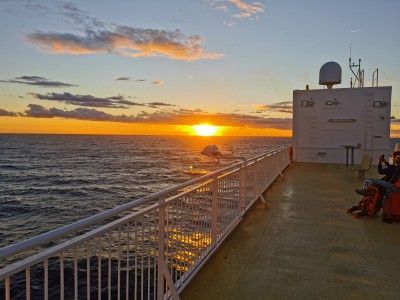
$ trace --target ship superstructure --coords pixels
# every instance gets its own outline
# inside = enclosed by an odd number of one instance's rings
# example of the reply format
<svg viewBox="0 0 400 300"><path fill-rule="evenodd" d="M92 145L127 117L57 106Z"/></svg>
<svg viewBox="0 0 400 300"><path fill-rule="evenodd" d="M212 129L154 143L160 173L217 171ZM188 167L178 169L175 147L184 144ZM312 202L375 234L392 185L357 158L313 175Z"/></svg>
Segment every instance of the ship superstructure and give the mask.
<svg viewBox="0 0 400 300"><path fill-rule="evenodd" d="M381 87L377 86L363 87L363 71L357 71L356 78L349 88L333 88L333 85L341 83L341 68L336 62L328 62L320 68L320 84L327 88L310 90L307 86L306 90L293 90L293 136L294 160L300 162L335 163L351 163L361 161L363 155L368 155L375 158L390 151L391 86ZM356 80L359 86L355 87Z"/></svg>

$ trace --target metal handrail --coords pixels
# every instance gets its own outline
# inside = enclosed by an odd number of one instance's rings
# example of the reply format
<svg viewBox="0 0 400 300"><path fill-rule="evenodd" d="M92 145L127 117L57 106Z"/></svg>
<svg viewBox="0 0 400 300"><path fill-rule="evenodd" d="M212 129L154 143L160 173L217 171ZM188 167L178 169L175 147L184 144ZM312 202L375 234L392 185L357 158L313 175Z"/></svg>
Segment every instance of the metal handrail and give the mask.
<svg viewBox="0 0 400 300"><path fill-rule="evenodd" d="M172 187L165 189L161 191L133 201L115 208L84 219L62 227L39 235L37 236L0 249L0 259L5 259L10 255L20 253L41 245L86 227L112 217L139 205L153 201L170 193L204 181L215 176L236 168L242 165L242 163L237 163L235 164L221 169ZM243 159L248 164L253 163L262 157L268 156L287 148L288 147L284 146L270 151L255 157L247 161L241 157L235 157L235 159Z"/></svg>
<svg viewBox="0 0 400 300"><path fill-rule="evenodd" d="M34 238L0 249L0 254L3 259L11 259L7 266L0 269L0 291L4 289L5 300L11 298L13 277L20 283L20 277L25 275L25 286L27 298L30 293L31 273L37 272L37 265L44 269L44 299L49 295L49 273L55 265L49 263L50 259L57 261L60 276L59 283L61 296L67 284L70 289L71 282L64 280L64 262L73 263L74 275L67 280L73 279L73 292L78 298L80 284L86 284L86 295L90 295L92 289L90 279L93 273L98 275L98 286L94 287L99 299L106 284L109 298L113 289L111 282L114 268L118 276L117 291L128 295L133 292L140 298L149 298L160 299L166 296L178 299L179 293L188 283L240 221L245 213L259 197L264 200L262 194L290 163L288 145L255 157L178 185L99 214L38 236ZM29 254L33 249L50 241L54 242L61 238L65 240L36 254ZM78 276L78 263L86 261L86 283L79 282L83 279ZM12 258L24 251L28 256L12 263ZM99 224L97 228L89 229L95 224L111 218L107 223ZM136 283L130 288L129 280L131 276ZM108 270L102 271L102 266L107 262ZM75 232L79 235L65 239L70 234ZM125 282L120 282L121 275L126 277ZM140 206L140 211L131 211ZM96 257L98 263L91 262ZM78 233L85 228L85 233Z"/></svg>

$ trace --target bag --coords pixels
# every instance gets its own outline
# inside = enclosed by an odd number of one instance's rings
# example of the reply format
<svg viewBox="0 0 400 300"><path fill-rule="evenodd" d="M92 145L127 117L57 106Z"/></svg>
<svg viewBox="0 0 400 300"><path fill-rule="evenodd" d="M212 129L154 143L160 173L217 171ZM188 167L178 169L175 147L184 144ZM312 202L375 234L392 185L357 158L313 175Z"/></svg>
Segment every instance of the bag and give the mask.
<svg viewBox="0 0 400 300"><path fill-rule="evenodd" d="M383 208L382 221L384 222L391 223L395 221L400 221L400 192L396 192L392 191L392 192L388 197L383 199Z"/></svg>
<svg viewBox="0 0 400 300"><path fill-rule="evenodd" d="M359 204L347 210L348 213L352 213L352 212L360 210L361 211L354 215L355 218L364 217L362 216L374 217L377 212L381 209L382 203L382 199L379 188L378 187L369 185L367 189L367 191L366 195L359 203Z"/></svg>

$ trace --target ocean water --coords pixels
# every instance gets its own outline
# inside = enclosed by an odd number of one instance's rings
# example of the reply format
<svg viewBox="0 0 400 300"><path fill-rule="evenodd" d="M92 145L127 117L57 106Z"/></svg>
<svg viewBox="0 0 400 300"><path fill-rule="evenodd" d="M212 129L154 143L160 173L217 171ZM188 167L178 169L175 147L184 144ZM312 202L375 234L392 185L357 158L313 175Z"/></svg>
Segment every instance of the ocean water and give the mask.
<svg viewBox="0 0 400 300"><path fill-rule="evenodd" d="M232 160L223 160L217 165L209 158L200 154L201 150L207 145L216 144L222 153L250 158L291 142L291 138L253 137L210 137L126 136L70 135L40 135L0 134L0 248L39 234L71 223L162 190L234 163Z"/></svg>

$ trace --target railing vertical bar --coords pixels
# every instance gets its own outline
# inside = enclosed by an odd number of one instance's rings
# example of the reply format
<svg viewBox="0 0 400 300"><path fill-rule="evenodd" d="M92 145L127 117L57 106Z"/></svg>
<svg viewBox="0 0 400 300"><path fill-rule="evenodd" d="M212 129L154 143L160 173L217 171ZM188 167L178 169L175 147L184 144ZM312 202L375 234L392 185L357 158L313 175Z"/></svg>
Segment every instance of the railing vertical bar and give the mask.
<svg viewBox="0 0 400 300"><path fill-rule="evenodd" d="M254 191L255 199L257 199L259 195L258 178L258 166L259 164L257 160L254 165L255 170L254 173L255 174L254 177Z"/></svg>
<svg viewBox="0 0 400 300"><path fill-rule="evenodd" d="M262 182L263 176L263 161L261 158L258 162L259 167L258 170L258 186L259 192L262 196L263 188L263 180Z"/></svg>
<svg viewBox="0 0 400 300"><path fill-rule="evenodd" d="M242 211L245 210L246 206L245 195L245 190L246 186L245 182L245 178L246 162L244 162L244 163L241 167L239 173L239 192L240 208ZM242 213L243 215L243 212Z"/></svg>
<svg viewBox="0 0 400 300"><path fill-rule="evenodd" d="M147 299L150 299L151 283L151 259L152 237L153 232L152 231L152 225L151 227L152 221L151 215L150 213L147 219L148 224L147 225L149 232L148 242L147 255L148 259L147 260Z"/></svg>
<svg viewBox="0 0 400 300"><path fill-rule="evenodd" d="M86 292L87 296L85 297L89 300L90 300L90 264L90 245L89 241L87 242L86 243L86 282L87 280Z"/></svg>
<svg viewBox="0 0 400 300"><path fill-rule="evenodd" d="M267 158L266 155L263 159L263 179L264 185L263 190L264 190L268 187L267 176Z"/></svg>
<svg viewBox="0 0 400 300"><path fill-rule="evenodd" d="M155 298L157 296L158 288L157 282L158 278L158 259L157 261L158 254L157 252L159 247L158 238L158 231L157 233L158 227L158 222L159 224L158 216L158 212L156 208L154 211L154 239L155 237L154 244L154 257L153 259L154 263L153 280L153 293Z"/></svg>
<svg viewBox="0 0 400 300"><path fill-rule="evenodd" d="M177 271L175 270L174 272L174 265L175 267L177 262L175 258L175 261L174 259L176 256L178 249L176 241L175 242L177 231L176 229L177 221L175 218L176 201L175 203L175 201L170 205L171 207L171 227L172 231L171 240L171 245L173 245L170 255L171 257L171 265L170 263L171 269L171 278L176 282L177 275Z"/></svg>
<svg viewBox="0 0 400 300"><path fill-rule="evenodd" d="M121 226L118 226L118 242L117 267L117 299L120 300L121 296L121 241Z"/></svg>
<svg viewBox="0 0 400 300"><path fill-rule="evenodd" d="M141 299L144 299L144 269L145 251L145 236L144 231L146 226L147 227L145 223L145 217L143 214L142 218L141 235L141 241L142 247L141 254L141 279Z"/></svg>
<svg viewBox="0 0 400 300"><path fill-rule="evenodd" d="M6 275L4 283L5 287L5 300L10 300L10 294L11 296L10 287L10 278L11 277L7 276Z"/></svg>
<svg viewBox="0 0 400 300"><path fill-rule="evenodd" d="M126 242L126 281L126 300L130 299L129 298L129 275L130 261L129 257L130 253L129 249L130 247L130 221L127 222Z"/></svg>
<svg viewBox="0 0 400 300"><path fill-rule="evenodd" d="M102 271L101 260L102 250L101 237L99 236L97 240L98 256L98 299L101 299L101 291L102 283L101 285Z"/></svg>
<svg viewBox="0 0 400 300"><path fill-rule="evenodd" d="M108 234L108 285L107 283L108 289L108 299L110 300L111 298L111 279L112 273L111 262L112 262L111 258L112 248L111 250L112 240L112 231L109 231Z"/></svg>
<svg viewBox="0 0 400 300"><path fill-rule="evenodd" d="M31 298L31 275L29 266L28 269L27 267L25 271L26 273L26 300L30 300Z"/></svg>
<svg viewBox="0 0 400 300"><path fill-rule="evenodd" d="M75 246L73 251L74 261L74 299L77 300L78 300L78 273L77 252L77 246Z"/></svg>
<svg viewBox="0 0 400 300"><path fill-rule="evenodd" d="M64 254L62 251L60 254L60 300L63 300L64 298Z"/></svg>
<svg viewBox="0 0 400 300"><path fill-rule="evenodd" d="M158 217L158 251L157 272L158 276L157 283L158 288L157 291L157 299L163 299L165 287L164 286L164 277L162 271L162 264L164 264L165 246L165 198L161 196L159 200Z"/></svg>
<svg viewBox="0 0 400 300"><path fill-rule="evenodd" d="M211 221L212 241L213 247L216 243L217 239L217 209L218 202L217 204L218 198L218 185L219 183L218 176L214 176L212 183L212 210Z"/></svg>
<svg viewBox="0 0 400 300"><path fill-rule="evenodd" d="M185 195L185 204L187 212L191 219L190 222L192 230L190 234L189 232L185 237L185 242L189 245L189 249L191 249L187 252L192 253L193 251L194 244L193 246L194 239L194 235L197 229L196 224L195 217L194 205L192 200L191 197L187 196L187 198ZM191 263L192 265L192 260Z"/></svg>
<svg viewBox="0 0 400 300"><path fill-rule="evenodd" d="M179 239L183 244L183 240L184 234L183 236L184 229L183 231L184 225L184 223L182 211L183 211L182 207L183 203L183 199L180 199L178 203L177 214L179 216L180 216L177 235L178 234L179 235ZM182 271L183 267L184 269L185 260L184 251L185 247L181 247L180 251L179 252L181 255L182 259L179 260L179 269L180 271L179 276L181 277L183 272Z"/></svg>
<svg viewBox="0 0 400 300"><path fill-rule="evenodd" d="M145 290L145 286L146 282L145 278L147 271L147 262L146 264L147 259L148 259L146 250L147 248L146 244L146 240L148 240L145 235L146 235L146 231L149 235L149 228L147 222L148 221L147 216L143 215L142 220L141 241L142 246L141 255L141 298L139 299L144 299L145 295L147 294Z"/></svg>
<svg viewBox="0 0 400 300"><path fill-rule="evenodd" d="M49 288L48 282L49 278L48 269L48 259L45 259L44 262L44 299L47 300L48 300L48 286Z"/></svg>
<svg viewBox="0 0 400 300"><path fill-rule="evenodd" d="M203 216L198 216L197 220L196 221L196 227L199 229L195 231L194 236L197 253L196 254L200 253L199 252L199 231L202 226L201 225L202 219L203 221ZM196 207L196 203L193 203L194 204L193 207ZM194 202L194 200L192 201Z"/></svg>
<svg viewBox="0 0 400 300"><path fill-rule="evenodd" d="M182 226L182 221L180 218L179 211L180 213L180 208L181 198L176 201L176 207L174 213L174 217L176 220L176 230L175 234L176 238L179 243L177 243L177 249L175 255L175 265L177 266L175 271L176 275L176 277L175 281L176 283L181 276L182 259L181 258L182 243L181 236L182 229L181 224Z"/></svg>
<svg viewBox="0 0 400 300"><path fill-rule="evenodd" d="M134 270L134 282L135 290L136 292L137 291L138 283L138 242L138 222L137 218L135 218L134 227L135 229L134 234L135 232L134 241L134 246L135 244L134 251L135 251L134 258L134 265L135 263ZM137 298L137 293L135 292L134 298L136 300ZM143 229L143 222L141 226ZM143 289L143 285L141 289L142 291ZM143 291L140 292L143 293ZM144 297L140 298L143 299L143 298Z"/></svg>
<svg viewBox="0 0 400 300"><path fill-rule="evenodd" d="M173 202L169 202L168 205L168 218L169 224L168 229L167 242L169 249L167 253L168 253L170 264L169 262L168 268L168 272L173 282L174 278L174 270L173 272L174 264L174 256L176 248L174 240L175 229L174 224L173 212L175 201ZM167 291L170 291L170 286L169 288L168 283L166 280L166 285Z"/></svg>
<svg viewBox="0 0 400 300"><path fill-rule="evenodd" d="M169 263L167 263L168 271L171 275L171 278L173 278L172 265L173 267L173 250L174 252L173 245L171 238L172 239L174 231L173 230L173 226L172 211L171 213L173 202L172 204L168 203L170 204L166 204L166 208L167 218L166 217L167 225L167 232L166 236L167 240L166 247L167 248L166 255L169 261ZM168 288L167 282L166 284L166 288Z"/></svg>

